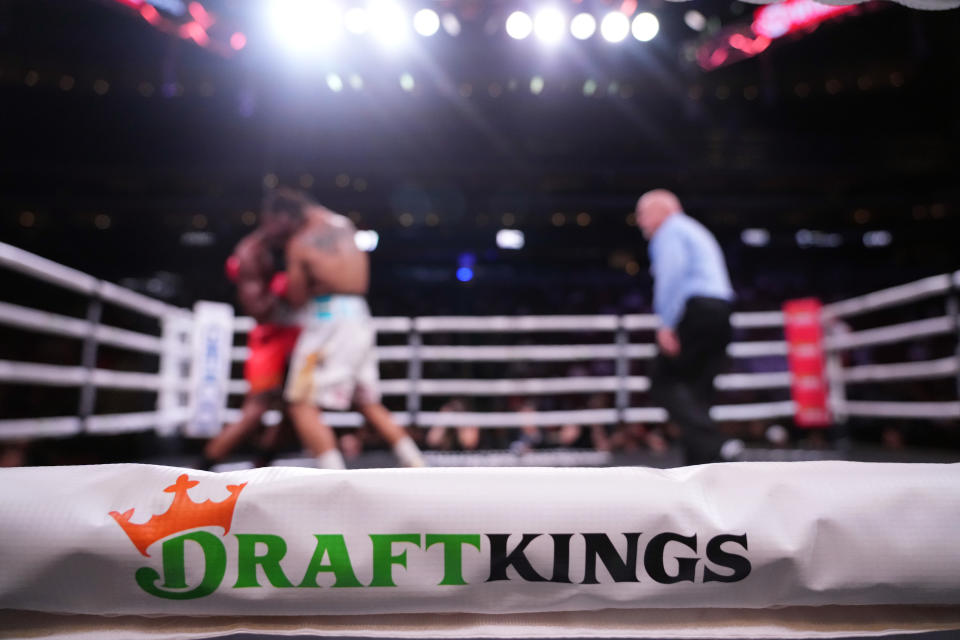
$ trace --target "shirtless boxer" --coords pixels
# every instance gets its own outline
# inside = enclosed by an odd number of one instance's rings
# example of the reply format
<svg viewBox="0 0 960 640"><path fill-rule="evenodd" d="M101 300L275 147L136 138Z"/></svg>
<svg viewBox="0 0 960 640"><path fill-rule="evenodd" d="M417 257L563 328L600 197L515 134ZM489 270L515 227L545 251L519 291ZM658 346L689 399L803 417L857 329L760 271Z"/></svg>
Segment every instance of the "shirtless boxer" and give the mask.
<svg viewBox="0 0 960 640"><path fill-rule="evenodd" d="M271 282L276 289L282 288L283 274L274 273L274 265L263 234L258 231L247 236L240 242L227 262L226 269L228 277L237 284L238 300L243 311L254 318L257 324L248 337L249 354L244 367L244 376L249 386L242 408L240 420L226 426L221 433L207 443L204 450L203 468L207 469L220 462L258 427L265 412L282 397L282 388L288 361L301 329L292 322L292 315L287 305L271 289Z"/></svg>
<svg viewBox="0 0 960 640"><path fill-rule="evenodd" d="M380 401L375 331L365 297L369 281L369 258L355 244L355 227L348 219L317 204L304 194L293 190L279 189L268 196L264 209L261 230L266 238L276 246L285 246L288 279L285 299L299 311L298 324L303 328L293 352L284 396L289 404L289 414L302 441L317 458L318 465L325 468L344 468L344 463L331 428L322 422L321 408L346 411L352 404L387 442L403 466L424 466L424 460L416 445Z"/></svg>

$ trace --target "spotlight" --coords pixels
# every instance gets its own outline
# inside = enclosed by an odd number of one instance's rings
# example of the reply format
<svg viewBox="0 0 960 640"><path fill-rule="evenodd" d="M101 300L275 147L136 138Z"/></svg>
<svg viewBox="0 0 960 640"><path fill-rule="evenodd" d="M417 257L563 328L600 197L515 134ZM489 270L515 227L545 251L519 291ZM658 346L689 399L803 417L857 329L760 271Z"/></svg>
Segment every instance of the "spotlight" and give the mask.
<svg viewBox="0 0 960 640"><path fill-rule="evenodd" d="M618 11L614 11L607 14L603 19L601 23L600 29L602 37L609 42L616 43L623 41L630 32L630 22L626 15Z"/></svg>
<svg viewBox="0 0 960 640"><path fill-rule="evenodd" d="M451 36L455 37L459 35L461 31L461 24L457 17L452 13L445 13L441 19L441 23L445 31Z"/></svg>
<svg viewBox="0 0 960 640"><path fill-rule="evenodd" d="M459 281L464 283L468 282L472 280L474 276L474 272L472 268L467 266L458 268L456 272L456 276Z"/></svg>
<svg viewBox="0 0 960 640"><path fill-rule="evenodd" d="M268 6L268 21L275 37L287 48L297 53L311 53L323 48L340 36L342 24L341 20L342 16L339 6L331 0L273 0Z"/></svg>
<svg viewBox="0 0 960 640"><path fill-rule="evenodd" d="M437 13L430 9L420 9L414 16L413 22L415 31L422 36L427 37L436 34L440 27L440 19Z"/></svg>
<svg viewBox="0 0 960 640"><path fill-rule="evenodd" d="M744 244L750 246L759 247L768 246L770 239L770 235L768 230L760 228L747 228L742 231L741 235L741 239Z"/></svg>
<svg viewBox="0 0 960 640"><path fill-rule="evenodd" d="M391 47L397 45L405 40L407 36L407 16L401 6L389 0L377 0L369 4L370 30L373 36L384 45Z"/></svg>
<svg viewBox="0 0 960 640"><path fill-rule="evenodd" d="M543 77L539 76L534 76L531 80L530 85L530 89L531 93L535 95L539 95L543 90L545 83Z"/></svg>
<svg viewBox="0 0 960 640"><path fill-rule="evenodd" d="M343 88L343 82L339 75L335 73L329 73L326 77L326 83L329 89L335 93L339 93Z"/></svg>
<svg viewBox="0 0 960 640"><path fill-rule="evenodd" d="M400 77L400 85L403 90L407 92L412 92L415 87L415 81L413 77L410 73L403 73Z"/></svg>
<svg viewBox="0 0 960 640"><path fill-rule="evenodd" d="M689 10L684 16L684 23L691 29L698 32L703 31L706 26L706 19L704 15L698 11L694 10Z"/></svg>
<svg viewBox="0 0 960 640"><path fill-rule="evenodd" d="M633 35L638 41L647 42L653 39L657 34L659 30L659 22L654 14L647 12L642 12L633 19L631 30Z"/></svg>
<svg viewBox="0 0 960 640"><path fill-rule="evenodd" d="M889 231L880 230L876 231L869 231L863 234L863 246L872 248L889 246L892 242L892 235Z"/></svg>
<svg viewBox="0 0 960 640"><path fill-rule="evenodd" d="M573 37L579 40L585 40L591 37L596 32L596 21L592 14L585 13L579 13L572 20L570 26L571 33Z"/></svg>
<svg viewBox="0 0 960 640"><path fill-rule="evenodd" d="M357 6L346 11L343 18L345 28L352 33L359 35L366 33L369 29L369 17L365 9Z"/></svg>
<svg viewBox="0 0 960 640"><path fill-rule="evenodd" d="M561 40L566 30L565 17L558 9L552 8L545 8L538 12L534 19L534 32L537 38L543 42L548 43L555 43Z"/></svg>
<svg viewBox="0 0 960 640"><path fill-rule="evenodd" d="M522 40L529 37L533 29L533 23L529 15L521 11L514 11L508 18L506 22L506 30L509 36L518 40Z"/></svg>
<svg viewBox="0 0 960 640"><path fill-rule="evenodd" d="M379 241L379 236L377 232L373 230L359 230L354 233L355 244L359 250L366 252L372 252L378 247Z"/></svg>
<svg viewBox="0 0 960 640"><path fill-rule="evenodd" d="M504 249L518 250L523 248L525 243L524 232L514 229L500 229L496 236L496 243L499 248Z"/></svg>
<svg viewBox="0 0 960 640"><path fill-rule="evenodd" d="M247 42L246 36L241 32L237 32L233 33L230 39L230 46L236 51L240 51L246 46Z"/></svg>

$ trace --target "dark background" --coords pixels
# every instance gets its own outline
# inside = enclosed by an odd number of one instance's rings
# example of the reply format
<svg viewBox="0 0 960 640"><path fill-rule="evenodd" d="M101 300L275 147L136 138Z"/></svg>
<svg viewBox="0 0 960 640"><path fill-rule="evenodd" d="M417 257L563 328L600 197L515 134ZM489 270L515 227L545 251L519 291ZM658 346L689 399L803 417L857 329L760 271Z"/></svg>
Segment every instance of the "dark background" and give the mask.
<svg viewBox="0 0 960 640"><path fill-rule="evenodd" d="M373 255L372 306L376 314L487 313L636 311L650 307L645 243L626 218L640 192L662 186L677 190L690 213L712 228L724 245L743 308L775 308L787 297L815 294L830 300L958 267L955 241L960 213L960 47L960 12L920 12L885 2L777 41L761 55L708 73L686 58L702 36L683 25L683 12L696 7L717 26L748 23L755 6L729 1L642 2L659 16L662 31L651 43L571 40L549 50L533 39L513 41L501 30L504 17L524 3L439 2L461 18L461 35L412 36L412 45L389 53L356 36L329 54L304 61L284 54L265 30L256 2L207 1L226 27L246 32L250 44L230 59L156 30L133 11L111 1L6 0L0 7L0 136L0 233L6 241L80 269L186 305L200 298L231 299L221 265L258 208L266 180L307 187L318 200L381 233L380 247ZM794 235L802 229L840 232L844 245L834 249L800 249ZM504 225L524 230L528 245L520 252L497 251L494 232ZM453 276L463 251L477 255L477 278L466 287ZM769 228L773 242L766 248L745 247L739 237L745 227ZM894 234L889 248L864 248L862 233L881 228ZM340 94L329 91L324 76L337 72L348 86ZM416 79L413 94L402 91L397 78L406 71ZM533 75L546 79L540 96L528 90ZM585 97L581 87L588 78L597 82L596 96ZM363 90L349 88L348 75L362 76ZM600 2L581 5L600 14L612 6ZM640 268L636 279L624 271L631 259ZM590 215L588 227L574 222L581 211ZM109 85L103 96L93 90L99 79ZM97 215L109 218L109 229L96 227Z"/></svg>

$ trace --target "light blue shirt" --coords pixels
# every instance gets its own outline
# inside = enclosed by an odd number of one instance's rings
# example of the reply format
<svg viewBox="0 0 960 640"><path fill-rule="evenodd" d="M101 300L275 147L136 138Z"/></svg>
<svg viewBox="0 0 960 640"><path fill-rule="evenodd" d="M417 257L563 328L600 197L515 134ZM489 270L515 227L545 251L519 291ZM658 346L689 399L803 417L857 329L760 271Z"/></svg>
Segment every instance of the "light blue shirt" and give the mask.
<svg viewBox="0 0 960 640"><path fill-rule="evenodd" d="M668 217L655 232L649 244L649 254L654 285L654 310L665 327L675 328L682 317L687 301L692 297L698 296L722 299L732 302L734 295L721 249L713 235L700 223L682 212L678 212Z"/></svg>

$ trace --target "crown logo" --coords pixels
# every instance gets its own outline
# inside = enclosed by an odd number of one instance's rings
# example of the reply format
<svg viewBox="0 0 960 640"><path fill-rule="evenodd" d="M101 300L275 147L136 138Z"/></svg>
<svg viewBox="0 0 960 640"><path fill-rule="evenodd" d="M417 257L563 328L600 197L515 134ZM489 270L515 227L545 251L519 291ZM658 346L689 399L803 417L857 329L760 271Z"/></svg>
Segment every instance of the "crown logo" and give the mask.
<svg viewBox="0 0 960 640"><path fill-rule="evenodd" d="M133 507L121 514L116 511L109 512L143 556L150 557L146 549L155 542L174 533L199 527L216 526L223 528L225 537L229 532L237 499L247 483L226 486L231 495L221 502L205 501L201 503L194 502L188 495L188 490L198 485L198 481L190 480L187 474L181 474L174 484L164 489L165 492L174 493L174 501L164 514L152 516L149 521L143 524L132 524L130 520L134 512Z"/></svg>

